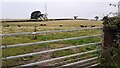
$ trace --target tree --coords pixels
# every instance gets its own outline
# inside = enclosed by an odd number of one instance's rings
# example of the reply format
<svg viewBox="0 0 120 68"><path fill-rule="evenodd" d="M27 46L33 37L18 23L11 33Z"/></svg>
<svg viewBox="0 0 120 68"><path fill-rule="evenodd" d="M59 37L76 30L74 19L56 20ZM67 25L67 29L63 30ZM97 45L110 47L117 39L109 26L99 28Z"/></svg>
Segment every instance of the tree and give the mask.
<svg viewBox="0 0 120 68"><path fill-rule="evenodd" d="M96 21L100 18L97 16L94 17Z"/></svg>
<svg viewBox="0 0 120 68"><path fill-rule="evenodd" d="M108 5L115 7L119 8L118 9L118 12L116 13L111 13L115 15L114 16L116 15L120 17L120 2L119 0L118 4L113 4L115 3L111 4L111 3Z"/></svg>
<svg viewBox="0 0 120 68"><path fill-rule="evenodd" d="M30 21L32 19L36 19L36 22L40 17L40 19L44 19L44 14L40 14L42 13L39 11L35 11L31 13L31 16Z"/></svg>
<svg viewBox="0 0 120 68"><path fill-rule="evenodd" d="M76 20L78 16L74 16L74 20Z"/></svg>

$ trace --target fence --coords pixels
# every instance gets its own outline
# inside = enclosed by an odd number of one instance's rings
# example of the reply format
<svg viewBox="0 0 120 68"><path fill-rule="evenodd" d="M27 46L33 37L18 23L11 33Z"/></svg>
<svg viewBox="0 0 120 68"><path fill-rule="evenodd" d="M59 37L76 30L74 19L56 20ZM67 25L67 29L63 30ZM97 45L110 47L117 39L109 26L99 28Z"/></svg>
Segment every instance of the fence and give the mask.
<svg viewBox="0 0 120 68"><path fill-rule="evenodd" d="M101 41L99 42L95 42L84 44L78 45L74 45L60 48L50 49L44 50L39 52L35 52L31 53L18 55L14 56L9 56L1 58L3 62L4 61L5 62L7 60L18 59L16 58L27 57L37 55L48 53L56 52L59 51L71 49L85 47L93 45L97 45L97 46L102 44L102 28L96 27L92 28L80 28L65 30L53 30L49 31L33 32L27 32L19 33L5 34L1 34L0 36L4 37L7 36L14 36L28 34L26 35L31 34L29 35L34 34L32 35L41 34L48 34L58 32L68 32L82 30L100 30L101 32L101 34L92 35L88 36L83 36L77 37L65 38L61 39L49 40L37 42L25 43L20 44L6 45L2 45L1 47L3 50L9 48L21 47L26 46L30 46L34 45L34 46L39 44L50 43L55 43L61 41L67 41L81 39L85 38L96 37L100 36L101 37ZM74 66L76 65L80 67L92 67L96 66L100 64L99 61L97 62L94 61L94 62L91 61L96 60L98 59L98 55L96 56L97 55L93 56L93 55L90 57L86 59L84 58L86 57L83 57L75 59L69 60L69 61L73 61L74 61L76 62L70 62L68 63L67 64L68 60L63 62L58 61L60 62L56 63L55 61L59 60L62 60L68 58L74 57L74 58L78 56L80 57L80 56L92 53L98 52L102 49L97 48L99 49L97 49L84 52L81 52L73 54L63 56L52 58L51 58L44 60L36 62L29 63L16 66L13 68L26 67L33 66L46 63L53 62L53 60L55 63L54 64L52 63L51 67L52 66L55 66L57 68L61 68L70 66ZM78 60L76 61L75 60Z"/></svg>

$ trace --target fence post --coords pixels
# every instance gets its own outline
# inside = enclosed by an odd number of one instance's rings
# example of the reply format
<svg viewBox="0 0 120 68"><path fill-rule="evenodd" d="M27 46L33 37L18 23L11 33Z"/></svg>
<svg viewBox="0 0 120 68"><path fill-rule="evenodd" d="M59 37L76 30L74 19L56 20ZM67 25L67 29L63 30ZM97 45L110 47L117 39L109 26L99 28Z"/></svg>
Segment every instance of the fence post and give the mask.
<svg viewBox="0 0 120 68"><path fill-rule="evenodd" d="M104 37L104 42L102 48L102 56L104 60L103 61L103 65L104 63L108 65L110 64L108 63L112 63L112 61L111 56L112 58L112 53L111 49L113 44L114 39L113 38L113 32L109 27L105 26L103 27Z"/></svg>
<svg viewBox="0 0 120 68"><path fill-rule="evenodd" d="M36 33L33 34L33 39L37 39ZM34 26L34 32L38 31L37 30L36 27L38 26Z"/></svg>

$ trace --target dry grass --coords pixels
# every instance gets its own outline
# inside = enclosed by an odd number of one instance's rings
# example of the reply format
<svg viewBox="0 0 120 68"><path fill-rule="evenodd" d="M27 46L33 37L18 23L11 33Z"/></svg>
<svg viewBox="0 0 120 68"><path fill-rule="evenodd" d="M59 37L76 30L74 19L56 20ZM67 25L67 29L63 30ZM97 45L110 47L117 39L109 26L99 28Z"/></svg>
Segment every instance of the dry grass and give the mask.
<svg viewBox="0 0 120 68"><path fill-rule="evenodd" d="M78 28L82 25L85 26L90 27L94 25L96 26L94 27L98 27L102 26L102 21L98 21L84 20L63 20L59 21L51 21L37 22L15 22L3 23L2 26L4 26L0 29L2 29L2 32L0 32L1 33L8 33L23 32L29 32L34 31L34 26L37 26L37 31L52 30L68 29L71 28ZM8 27L3 27L6 26L9 25ZM44 24L47 26L43 26ZM62 25L62 27L59 26ZM41 25L42 24L42 27Z"/></svg>
<svg viewBox="0 0 120 68"><path fill-rule="evenodd" d="M98 21L86 20L62 20L60 21L52 21L38 22L15 22L3 23L3 25L7 25L5 24L9 25L7 24L12 25L34 25L47 24L47 26L56 26L61 24L67 26L71 26L84 25L96 25L101 26L102 25L102 21Z"/></svg>

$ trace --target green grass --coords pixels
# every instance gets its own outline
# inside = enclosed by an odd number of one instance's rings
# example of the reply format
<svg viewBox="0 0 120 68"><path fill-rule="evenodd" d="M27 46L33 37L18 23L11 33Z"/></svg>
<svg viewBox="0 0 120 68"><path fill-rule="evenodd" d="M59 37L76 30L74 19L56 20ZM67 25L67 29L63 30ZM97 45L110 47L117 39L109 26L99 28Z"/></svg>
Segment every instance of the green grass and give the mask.
<svg viewBox="0 0 120 68"><path fill-rule="evenodd" d="M37 35L37 39L34 40L33 37L33 35L23 35L15 36L7 37L3 37L2 41L2 45L9 45L16 44L25 43L34 42L38 42L48 40L60 39L73 37L84 36L89 35L98 34L101 32L97 30L92 31L94 30L81 30L83 31L79 31L67 32L61 32L51 33L46 35L46 34Z"/></svg>
<svg viewBox="0 0 120 68"><path fill-rule="evenodd" d="M39 45L25 46L20 47L16 47L5 49L3 49L3 55L4 57L7 56L19 55L22 54L34 52L35 50L42 51L40 50L45 49L46 50L48 45L49 49L59 48L61 43L62 44L63 44L68 46L77 45L88 43L97 42L101 41L99 40L100 38L95 37L97 38L94 37L92 38L88 38L75 40L65 41L63 41L55 43L48 43ZM61 47L65 47L62 45L61 45ZM89 50L89 49L90 48L86 49ZM55 47L55 45L56 45L56 46ZM93 48L94 48L94 47L93 46ZM84 50L84 49L83 48L83 50Z"/></svg>
<svg viewBox="0 0 120 68"><path fill-rule="evenodd" d="M65 46L59 46L62 44L69 46L78 45L76 44L80 45L81 44L95 42L100 41L99 38L94 38L96 39L90 38L85 38L87 39L82 39L76 40L66 41L55 43L51 43L39 45L26 46L22 47L18 47L5 49L3 50L3 54L4 58L6 56L13 56L23 54L34 52L39 52L40 51L47 50L47 46L50 47L48 49L52 49L64 47ZM96 49L98 47L96 45L92 45L90 46L82 47L75 49L71 49L59 51L54 52L50 53L50 58L52 58L64 56L78 53L79 52L86 52L87 51ZM16 61L20 63L20 64L24 64L26 61L23 60L23 58L16 58L18 59L9 60L7 60L7 66L13 66L18 65L16 62L15 64L16 60L18 60ZM36 59L38 59L38 58L38 56L42 55L40 54L41 55L36 56L28 57L25 58L32 61L34 61ZM88 56L93 54L87 54L89 55L85 55ZM42 57L40 58L39 58L40 59L44 58ZM81 55L80 58L82 57Z"/></svg>
<svg viewBox="0 0 120 68"><path fill-rule="evenodd" d="M74 40L66 41L62 41L55 43L50 43L39 45L25 46L21 47L17 47L5 49L4 48L2 54L3 52L3 57L9 56L13 56L23 54L34 52L39 52L40 51L47 50L47 45L48 47L48 49L53 49L69 46L78 45L87 43L98 42L100 41L100 38L98 37L91 37L93 38L89 38ZM90 45L92 46L81 47L74 50L75 49L71 49L59 51L53 52L50 54L50 58L53 58L63 56L74 54L79 52L83 52L96 49L98 47L95 45ZM17 58L19 59L10 60L7 61L7 66L10 66L19 65L15 63L17 61L15 60L19 60L20 65L21 64L23 64L26 62L22 59L24 58ZM26 59L31 59L29 60L33 61L38 58L37 56L34 56L30 57L26 57ZM60 45L63 44L65 45ZM90 53L89 55L91 55ZM43 58L42 56L41 58Z"/></svg>
<svg viewBox="0 0 120 68"><path fill-rule="evenodd" d="M37 27L38 32L39 31L50 30L61 30L65 29L78 28L80 24L84 25L91 26L91 25L102 26L100 21L92 21L78 20L75 20L71 21L56 21L40 22L33 22L27 23L29 22L9 23L3 23L3 26L6 25L13 25L9 27L3 27L4 29L3 28L3 33L11 33L22 32L26 32L33 31L33 27L28 26L20 27L15 26L17 25L34 25L38 25L42 23L47 24L47 26L41 27ZM66 47L71 46L79 45L89 43L95 42L99 42L100 41L100 37L89 37L91 38L86 38L74 40L62 41L57 42L53 43L48 43L37 45L26 46L16 47L11 48L3 49L2 53L2 57L14 56L17 55L30 53L35 52L43 51L49 49L54 49ZM91 35L96 34L100 34L100 31L98 30L82 30L80 31L63 32L58 32L47 34L39 34L37 35L37 39L34 40L32 35L23 35L7 37L3 37L2 41L2 45L6 45L7 46L15 44L28 43L33 42L37 42L49 40L61 39L74 37L83 36ZM42 54L34 56L28 57L24 57L11 60L7 60L5 63L3 60L3 66L16 66L16 65L29 63L34 61L35 63L37 60L41 60L45 59L58 57L63 56L79 53L77 52L83 52L96 49L97 47L96 45L92 45L90 46L82 47L73 49L69 49L61 51L51 52L53 53ZM63 27L59 27L60 23L61 24L65 25ZM25 61L24 58L29 59L29 61ZM45 56L48 56L48 58L43 57ZM71 59L73 58L69 58L67 59ZM87 54L90 55L92 54ZM81 57L80 55L79 58ZM95 54L97 54L96 52Z"/></svg>

